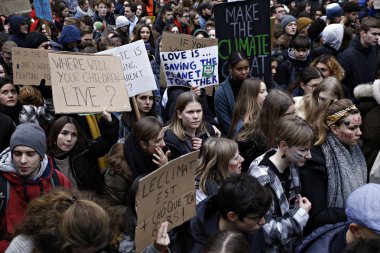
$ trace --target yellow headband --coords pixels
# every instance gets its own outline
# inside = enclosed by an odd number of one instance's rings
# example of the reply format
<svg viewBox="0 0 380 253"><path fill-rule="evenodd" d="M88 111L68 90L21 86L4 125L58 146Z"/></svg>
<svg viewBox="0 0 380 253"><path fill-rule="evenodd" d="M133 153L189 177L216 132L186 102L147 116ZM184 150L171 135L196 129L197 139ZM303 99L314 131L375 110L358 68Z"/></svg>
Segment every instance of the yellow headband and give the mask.
<svg viewBox="0 0 380 253"><path fill-rule="evenodd" d="M342 118L348 116L349 112L352 110L358 110L356 106L354 105L352 105L347 108L343 110L337 112L332 115L326 117L326 120L327 126L330 126L334 124Z"/></svg>

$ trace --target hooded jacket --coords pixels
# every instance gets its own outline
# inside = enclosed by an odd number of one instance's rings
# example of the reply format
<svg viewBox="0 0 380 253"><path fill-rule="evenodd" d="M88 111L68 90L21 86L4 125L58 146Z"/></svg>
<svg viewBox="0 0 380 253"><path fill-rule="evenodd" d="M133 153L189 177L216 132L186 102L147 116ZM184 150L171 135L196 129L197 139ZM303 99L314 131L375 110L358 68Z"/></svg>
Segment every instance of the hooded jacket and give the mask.
<svg viewBox="0 0 380 253"><path fill-rule="evenodd" d="M14 233L14 228L22 219L26 210L28 203L32 200L53 189L54 187L52 179L54 170L58 177L59 185L69 189L71 186L69 180L60 172L54 168L51 160L45 155L41 163L40 170L34 179L28 180L18 176L17 171L12 162L12 153L9 147L0 154L0 176L3 177L8 181L10 186L8 204L4 215L1 219L0 226L0 252L3 252L8 247L9 241Z"/></svg>
<svg viewBox="0 0 380 253"><path fill-rule="evenodd" d="M28 19L20 15L14 15L9 18L9 22L12 33L9 37L8 40L13 41L17 44L18 47L27 47L26 41L25 40L27 34L21 33L20 30L20 26L26 22L27 20Z"/></svg>
<svg viewBox="0 0 380 253"><path fill-rule="evenodd" d="M74 25L68 25L63 28L61 33L57 41L57 43L52 42L52 44L53 50L58 51L64 51L79 52L78 48L76 47L72 48L68 48L66 47L69 43L74 42L80 42L81 40L80 30Z"/></svg>

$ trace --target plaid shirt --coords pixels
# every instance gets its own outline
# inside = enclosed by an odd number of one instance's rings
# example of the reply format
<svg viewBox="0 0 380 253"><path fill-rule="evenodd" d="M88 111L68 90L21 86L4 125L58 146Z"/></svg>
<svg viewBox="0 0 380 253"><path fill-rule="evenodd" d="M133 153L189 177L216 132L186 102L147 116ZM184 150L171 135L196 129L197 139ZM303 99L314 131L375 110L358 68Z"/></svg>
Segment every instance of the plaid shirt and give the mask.
<svg viewBox="0 0 380 253"><path fill-rule="evenodd" d="M290 196L288 201L280 180L274 171L268 167L260 164L266 155L268 159L270 155L276 151L272 149L256 159L250 165L248 173L257 178L262 185L269 188L272 192L273 202L268 212L265 217L266 222L263 226L265 236L265 240L267 245L266 252L292 252L295 242L302 237L303 229L307 222L309 217L308 213L303 209L296 206L290 208L289 204L291 200L295 199L300 192L300 184L298 168L291 164L289 177L290 183ZM281 213L275 212L280 209Z"/></svg>
<svg viewBox="0 0 380 253"><path fill-rule="evenodd" d="M54 121L55 119L55 113L52 99L44 99L44 105L39 107L38 107L31 105L23 105L22 109L19 115L19 123L22 124L20 123L30 122L39 124L50 123Z"/></svg>

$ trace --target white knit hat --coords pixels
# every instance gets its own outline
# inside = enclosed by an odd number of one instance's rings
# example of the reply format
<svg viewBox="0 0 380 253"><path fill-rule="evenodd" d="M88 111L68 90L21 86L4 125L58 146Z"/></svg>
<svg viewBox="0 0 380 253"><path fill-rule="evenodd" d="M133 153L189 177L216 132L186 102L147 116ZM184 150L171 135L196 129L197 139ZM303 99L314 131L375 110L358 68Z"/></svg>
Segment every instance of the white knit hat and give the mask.
<svg viewBox="0 0 380 253"><path fill-rule="evenodd" d="M117 16L116 23L116 28L119 28L129 25L130 22L129 21L125 16L119 16L118 18Z"/></svg>

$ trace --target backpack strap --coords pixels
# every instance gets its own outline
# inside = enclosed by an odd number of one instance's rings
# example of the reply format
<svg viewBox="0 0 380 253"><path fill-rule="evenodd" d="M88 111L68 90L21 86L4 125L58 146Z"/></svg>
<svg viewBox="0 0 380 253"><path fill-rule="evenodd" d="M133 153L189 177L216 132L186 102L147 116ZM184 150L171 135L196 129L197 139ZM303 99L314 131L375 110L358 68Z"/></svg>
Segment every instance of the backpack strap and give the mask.
<svg viewBox="0 0 380 253"><path fill-rule="evenodd" d="M2 218L5 214L6 209L9 201L10 188L10 184L0 173L0 218Z"/></svg>
<svg viewBox="0 0 380 253"><path fill-rule="evenodd" d="M53 168L53 173L50 179L50 182L53 189L57 186L60 186L61 185L59 180L58 173L57 175L56 169Z"/></svg>

